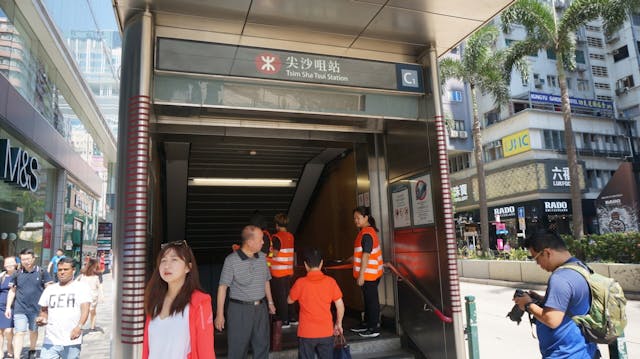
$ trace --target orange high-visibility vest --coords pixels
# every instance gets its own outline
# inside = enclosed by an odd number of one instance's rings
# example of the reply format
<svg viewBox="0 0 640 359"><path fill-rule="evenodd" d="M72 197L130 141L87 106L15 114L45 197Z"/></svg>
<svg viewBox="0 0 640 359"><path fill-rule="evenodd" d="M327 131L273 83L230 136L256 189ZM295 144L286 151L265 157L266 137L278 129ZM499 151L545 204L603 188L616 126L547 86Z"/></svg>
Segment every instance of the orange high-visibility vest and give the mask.
<svg viewBox="0 0 640 359"><path fill-rule="evenodd" d="M354 252L353 275L356 280L359 276L361 268L363 267L365 272L364 277L365 281L374 281L381 277L383 272L383 259L379 240L376 232L373 227L369 226L361 229L354 243ZM363 249L362 246L362 237L366 234L371 236L373 240L373 246L368 261L364 267L362 262Z"/></svg>
<svg viewBox="0 0 640 359"><path fill-rule="evenodd" d="M280 241L280 249L277 254L271 257L271 264L270 268L272 277L276 277L276 278L293 275L294 261L294 236L288 232L278 232L272 235L273 239L277 237Z"/></svg>

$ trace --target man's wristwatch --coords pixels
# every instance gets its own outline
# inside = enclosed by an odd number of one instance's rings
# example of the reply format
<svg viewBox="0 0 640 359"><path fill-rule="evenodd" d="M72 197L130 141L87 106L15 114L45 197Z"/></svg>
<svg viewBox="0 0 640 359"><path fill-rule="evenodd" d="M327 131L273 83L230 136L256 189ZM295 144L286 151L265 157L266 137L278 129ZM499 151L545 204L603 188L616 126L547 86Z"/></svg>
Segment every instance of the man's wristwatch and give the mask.
<svg viewBox="0 0 640 359"><path fill-rule="evenodd" d="M524 305L525 312L526 311L528 313L532 314L529 309L532 304L536 304L533 302L529 302Z"/></svg>

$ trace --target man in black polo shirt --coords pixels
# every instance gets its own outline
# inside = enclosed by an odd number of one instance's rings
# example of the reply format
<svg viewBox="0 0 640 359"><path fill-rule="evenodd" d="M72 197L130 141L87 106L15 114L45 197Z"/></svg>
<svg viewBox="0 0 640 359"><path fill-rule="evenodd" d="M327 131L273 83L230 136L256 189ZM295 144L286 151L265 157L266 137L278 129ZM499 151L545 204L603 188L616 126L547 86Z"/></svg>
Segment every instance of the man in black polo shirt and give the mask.
<svg viewBox="0 0 640 359"><path fill-rule="evenodd" d="M23 249L20 253L20 257L22 268L13 275L9 284L10 288L7 300L7 308L4 315L8 318L11 318L12 312L11 308L15 298L15 306L13 310L14 326L15 331L14 338L14 357L19 359L23 347L24 335L27 330L30 332L30 342L29 359L35 358L38 333L35 320L39 313L40 309L38 301L43 291L45 286L52 283L49 273L40 267L35 265L35 257L32 249Z"/></svg>
<svg viewBox="0 0 640 359"><path fill-rule="evenodd" d="M225 260L220 279L217 295L217 309L215 321L215 328L221 331L225 326L224 306L228 287L230 290L227 316L228 344L228 359L246 359L250 343L254 359L268 359L269 347L269 313L275 314L275 309L271 294L270 283L271 275L267 266L265 254L260 251L263 244L263 234L259 227L252 225L247 225L242 232L242 245L240 249L228 255Z"/></svg>

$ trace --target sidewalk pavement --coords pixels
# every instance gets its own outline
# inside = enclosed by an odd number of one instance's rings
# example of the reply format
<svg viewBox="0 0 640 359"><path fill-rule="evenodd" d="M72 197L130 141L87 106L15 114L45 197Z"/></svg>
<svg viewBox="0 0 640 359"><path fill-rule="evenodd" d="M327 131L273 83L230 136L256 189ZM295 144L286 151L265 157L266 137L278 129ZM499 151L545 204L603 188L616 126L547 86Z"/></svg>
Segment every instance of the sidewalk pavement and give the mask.
<svg viewBox="0 0 640 359"><path fill-rule="evenodd" d="M96 331L91 332L84 330L83 341L80 359L110 359L112 335L113 330L113 306L115 287L114 289L115 282L112 277L111 273L103 275L103 286L104 296L103 301L98 304L97 308ZM88 328L88 324L84 327Z"/></svg>
<svg viewBox="0 0 640 359"><path fill-rule="evenodd" d="M506 283L499 285L494 285L474 283L464 280L460 282L462 300L464 306L465 296L471 295L475 297L477 309L477 323L479 339L480 358L504 359L517 357L519 359L540 359L537 339L532 337L532 328L525 316L519 326L505 317L514 304L512 300L515 289ZM628 322L625 332L628 358L640 358L640 320L640 301L634 300L628 300L626 309ZM518 286L523 289L533 289L542 294L546 287L522 283ZM607 346L599 345L603 358L609 358Z"/></svg>

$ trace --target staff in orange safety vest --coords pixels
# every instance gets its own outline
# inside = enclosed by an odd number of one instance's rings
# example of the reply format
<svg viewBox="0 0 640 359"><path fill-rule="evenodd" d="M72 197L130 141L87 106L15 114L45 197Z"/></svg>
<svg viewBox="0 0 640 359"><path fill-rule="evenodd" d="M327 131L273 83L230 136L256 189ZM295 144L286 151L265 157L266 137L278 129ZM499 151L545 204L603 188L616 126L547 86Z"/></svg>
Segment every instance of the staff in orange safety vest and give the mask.
<svg viewBox="0 0 640 359"><path fill-rule="evenodd" d="M359 287L361 287L363 295L365 308L364 323L359 327L350 330L357 333L363 337L375 337L379 336L379 324L380 308L378 292L378 287L383 271L383 261L381 249L374 218L371 216L370 209L364 206L360 206L353 210L353 217L356 227L360 229L354 243L353 268L353 274Z"/></svg>
<svg viewBox="0 0 640 359"><path fill-rule="evenodd" d="M289 219L287 214L279 213L274 218L276 231L271 238L270 269L272 278L271 283L272 293L276 308L276 314L282 321L282 328L289 328L291 324L297 324L295 308L287 303L287 299L290 290L292 278L294 271L294 235L287 231Z"/></svg>

